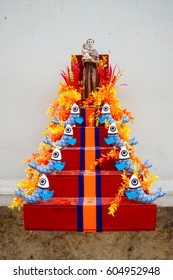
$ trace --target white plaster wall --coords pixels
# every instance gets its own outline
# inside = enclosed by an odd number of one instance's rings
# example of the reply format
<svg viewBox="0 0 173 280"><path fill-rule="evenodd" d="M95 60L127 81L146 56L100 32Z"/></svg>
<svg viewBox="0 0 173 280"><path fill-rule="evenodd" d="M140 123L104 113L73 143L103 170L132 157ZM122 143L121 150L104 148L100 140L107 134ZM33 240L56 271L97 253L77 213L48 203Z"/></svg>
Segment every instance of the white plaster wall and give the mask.
<svg viewBox="0 0 173 280"><path fill-rule="evenodd" d="M173 0L96 0L88 1L72 0L0 0L0 136L0 173L1 187L9 187L26 175L24 165L20 162L37 150L39 144L43 138L41 133L48 122L46 111L51 103L55 100L61 78L59 72L70 64L70 54L80 54L82 44L90 37L95 39L95 46L99 53L109 53L112 66L119 62L120 67L124 69L124 74L118 83L127 83L129 87L120 87L117 93L123 107L128 108L136 117L134 123L131 127L131 135L140 140L135 153L144 160L149 158L153 165L151 172L159 176L159 183L163 183L168 189L173 188L173 150L172 146L173 132L173 85L172 81L173 67Z"/></svg>

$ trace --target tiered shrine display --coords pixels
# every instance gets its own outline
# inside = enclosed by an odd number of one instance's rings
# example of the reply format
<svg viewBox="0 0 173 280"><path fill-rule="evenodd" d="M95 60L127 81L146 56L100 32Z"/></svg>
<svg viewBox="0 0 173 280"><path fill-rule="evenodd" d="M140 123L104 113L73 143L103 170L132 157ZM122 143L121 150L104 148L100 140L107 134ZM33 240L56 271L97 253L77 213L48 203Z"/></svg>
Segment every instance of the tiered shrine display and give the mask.
<svg viewBox="0 0 173 280"><path fill-rule="evenodd" d="M94 48L94 40L89 38L83 46L82 55L71 55L71 68L67 67L67 72L61 71L64 82L60 84L60 89L58 93L58 97L48 109L49 123L43 133L44 139L40 144L38 152L34 153L25 161L27 178L22 180L17 184L18 189L12 202L11 208L23 209L24 223L25 230L45 230L91 232L114 231L127 231L154 230L156 226L156 214L157 206L153 201L165 194L160 187L154 194L150 194L150 189L157 177L149 172L151 165L147 159L144 163L136 155L135 149L137 142L135 137L130 138L129 134L130 130L128 123L135 119L127 109L122 109L120 102L116 96L117 82L122 74L118 65L113 68L109 64L109 55L99 55Z"/></svg>

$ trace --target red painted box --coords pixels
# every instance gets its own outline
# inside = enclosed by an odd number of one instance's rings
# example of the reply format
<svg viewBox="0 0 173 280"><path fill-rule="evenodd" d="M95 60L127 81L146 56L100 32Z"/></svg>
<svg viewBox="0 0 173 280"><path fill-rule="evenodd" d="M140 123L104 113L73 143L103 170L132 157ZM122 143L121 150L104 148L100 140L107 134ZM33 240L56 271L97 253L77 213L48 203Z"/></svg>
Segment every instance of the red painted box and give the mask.
<svg viewBox="0 0 173 280"><path fill-rule="evenodd" d="M112 200L111 198L104 198L102 202L102 224L104 231L115 231L113 230L120 231L146 231L155 230L156 226L156 210L157 212L156 204L152 203L153 204L142 204L136 201L130 201L125 197L123 197L119 207L114 217L112 215L108 215L108 204L109 206Z"/></svg>
<svg viewBox="0 0 173 280"><path fill-rule="evenodd" d="M93 147L97 146L102 147L107 147L111 148L112 147L111 145L107 145L105 141L104 142L104 138L108 137L107 129L104 127L74 127L73 130L73 138L76 138L77 141L74 147Z"/></svg>
<svg viewBox="0 0 173 280"><path fill-rule="evenodd" d="M65 171L70 170L91 170L91 165L95 160L100 158L102 154L106 155L110 152L111 148L89 147L83 148L85 147L68 147L66 148L61 150L62 157L62 161L66 163L64 169ZM106 160L100 165L96 167L96 170L116 170L115 164L115 160L111 159L110 160Z"/></svg>
<svg viewBox="0 0 173 280"><path fill-rule="evenodd" d="M34 230L57 231L77 231L77 207L76 207L78 199L77 198L73 198L74 204L74 206L70 199L64 198L65 199L53 198L48 201L49 202L43 201L39 202L41 203L35 204L25 204L24 207L24 226L26 230Z"/></svg>
<svg viewBox="0 0 173 280"><path fill-rule="evenodd" d="M109 197L113 198L118 191L119 187L121 186L122 180L121 171L88 171L90 172L84 171L85 172L77 171L63 171L47 175L49 182L50 190L54 190L54 197L73 197L88 196L88 197L92 196Z"/></svg>
<svg viewBox="0 0 173 280"><path fill-rule="evenodd" d="M90 198L81 199L73 198L53 198L46 202L41 202L36 205L32 204L24 204L24 225L26 230L38 230L61 231L86 231L90 232L103 231L144 231L155 230L156 226L156 204L140 204L134 201L129 201L124 197L114 217L108 214L108 208L112 199L110 198L96 198L92 197Z"/></svg>

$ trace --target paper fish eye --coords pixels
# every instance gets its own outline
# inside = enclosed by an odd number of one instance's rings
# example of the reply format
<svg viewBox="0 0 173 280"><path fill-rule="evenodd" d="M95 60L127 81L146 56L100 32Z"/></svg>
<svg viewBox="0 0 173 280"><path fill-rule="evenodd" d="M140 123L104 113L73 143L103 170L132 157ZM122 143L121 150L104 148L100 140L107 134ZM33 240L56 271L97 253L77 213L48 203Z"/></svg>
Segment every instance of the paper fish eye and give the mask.
<svg viewBox="0 0 173 280"><path fill-rule="evenodd" d="M65 129L66 133L70 134L72 130L70 127L68 127Z"/></svg>
<svg viewBox="0 0 173 280"><path fill-rule="evenodd" d="M119 159L129 159L130 158L129 153L125 146L123 146L120 151L119 155Z"/></svg>
<svg viewBox="0 0 173 280"><path fill-rule="evenodd" d="M138 178L135 174L133 174L130 179L129 186L130 189L134 189L141 188L141 186L140 182Z"/></svg>
<svg viewBox="0 0 173 280"><path fill-rule="evenodd" d="M71 125L69 124L68 123L64 130L64 135L71 136L73 135L73 129Z"/></svg>
<svg viewBox="0 0 173 280"><path fill-rule="evenodd" d="M73 112L77 112L78 111L78 107L76 106L73 107Z"/></svg>
<svg viewBox="0 0 173 280"><path fill-rule="evenodd" d="M49 188L49 182L47 176L45 174L41 174L43 175L41 176L38 184L38 187L45 189Z"/></svg>
<svg viewBox="0 0 173 280"><path fill-rule="evenodd" d="M46 180L47 179L41 178L39 183L40 183L41 186L44 186L46 184Z"/></svg>
<svg viewBox="0 0 173 280"><path fill-rule="evenodd" d="M104 111L107 112L109 111L109 109L108 105L105 105L103 108Z"/></svg>
<svg viewBox="0 0 173 280"><path fill-rule="evenodd" d="M114 125L113 124L110 128L111 133L112 132L115 132L116 130L116 126Z"/></svg>
<svg viewBox="0 0 173 280"><path fill-rule="evenodd" d="M104 111L108 111L109 110L108 106L105 106L104 109Z"/></svg>
<svg viewBox="0 0 173 280"><path fill-rule="evenodd" d="M108 134L113 134L111 135L115 134L118 134L118 129L117 131L116 123L112 123L109 127L108 132Z"/></svg>
<svg viewBox="0 0 173 280"><path fill-rule="evenodd" d="M133 186L137 186L139 182L139 181L137 178L133 178L131 182L131 183Z"/></svg>
<svg viewBox="0 0 173 280"><path fill-rule="evenodd" d="M104 106L102 108L102 114L109 114L110 112L110 107L108 103L104 104Z"/></svg>
<svg viewBox="0 0 173 280"><path fill-rule="evenodd" d="M54 159L55 158L58 158L59 156L59 152L55 151L53 154Z"/></svg>
<svg viewBox="0 0 173 280"><path fill-rule="evenodd" d="M56 147L53 152L52 155L51 159L54 160L62 160L61 151L60 152L59 148Z"/></svg>
<svg viewBox="0 0 173 280"><path fill-rule="evenodd" d="M77 104L76 103L74 104L73 105L71 109L71 114L78 114L79 112L79 108Z"/></svg>
<svg viewBox="0 0 173 280"><path fill-rule="evenodd" d="M124 157L128 155L128 154L127 150L122 150L121 153L122 156Z"/></svg>

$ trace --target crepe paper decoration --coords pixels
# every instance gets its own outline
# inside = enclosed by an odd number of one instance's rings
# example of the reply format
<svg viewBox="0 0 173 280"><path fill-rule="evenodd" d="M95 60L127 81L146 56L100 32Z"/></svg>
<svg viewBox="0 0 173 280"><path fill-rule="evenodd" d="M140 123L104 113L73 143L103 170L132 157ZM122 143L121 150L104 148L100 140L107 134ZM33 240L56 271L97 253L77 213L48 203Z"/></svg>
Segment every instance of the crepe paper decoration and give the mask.
<svg viewBox="0 0 173 280"><path fill-rule="evenodd" d="M55 142L61 139L63 135L64 131L64 125L60 123L57 125L56 125L52 123L46 128L48 130L46 131L45 131L41 134L44 136L48 136L50 138L52 142ZM42 141L39 146L39 151L41 151L45 149L45 146L46 148L47 150L48 148L44 144ZM49 148L49 150L50 148L49 146Z"/></svg>
<svg viewBox="0 0 173 280"><path fill-rule="evenodd" d="M70 115L70 113L72 106L74 103L78 104L78 103L81 99L81 92L77 91L77 90L70 86L68 86L62 83L60 83L60 87L61 86L57 94L58 95L58 99L54 101L50 107L48 108L47 113L50 118L53 118L58 115L58 117L60 121L64 121L67 120Z"/></svg>
<svg viewBox="0 0 173 280"><path fill-rule="evenodd" d="M70 86L76 89L78 89L80 85L79 78L80 71L78 61L76 57L75 56L71 56L71 70L67 65L67 75L62 69L61 73L60 73L64 80L67 86Z"/></svg>
<svg viewBox="0 0 173 280"><path fill-rule="evenodd" d="M49 182L47 177L44 173L40 178L38 185L35 191L30 195L26 195L23 189L19 188L19 190L17 191L15 191L15 195L20 197L24 199L26 202L31 203L37 203L44 199L45 200L49 200L53 195L54 191L50 191L49 193Z"/></svg>
<svg viewBox="0 0 173 280"><path fill-rule="evenodd" d="M135 174L133 174L130 179L129 186L129 190L125 190L125 193L127 197L129 200L134 199L142 203L151 203L156 200L156 199L165 195L167 193L163 192L162 188L158 188L154 194L146 194L143 189L142 190L141 184L138 178Z"/></svg>
<svg viewBox="0 0 173 280"><path fill-rule="evenodd" d="M40 174L34 169L28 168L26 169L27 175L27 179L23 179L16 184L17 186L18 187L19 187L25 190L26 194L29 195L33 193L35 191L39 181L40 177Z"/></svg>
<svg viewBox="0 0 173 280"><path fill-rule="evenodd" d="M54 118L55 119L51 121L55 124L61 123L60 122L65 126L69 124L72 126L76 125L74 124L77 123L81 124L83 122L83 118L81 117L80 116L80 112L79 107L76 103L74 104L73 105L71 109L69 118L65 121L62 121L62 123L56 115Z"/></svg>
<svg viewBox="0 0 173 280"><path fill-rule="evenodd" d="M84 109L85 108L91 105L95 108L97 109L101 107L103 107L103 105L107 103L110 104L111 114L114 120L117 121L121 121L123 117L123 115L127 115L130 121L132 122L134 118L131 113L126 109L121 109L120 101L117 99L116 94L116 87L110 84L107 85L103 87L99 87L99 88L97 92L92 92L89 98L83 102ZM127 128L125 133L126 134L127 132ZM126 137L127 139L127 134Z"/></svg>
<svg viewBox="0 0 173 280"><path fill-rule="evenodd" d="M121 139L126 143L128 143L131 139L129 135L129 133L131 130L129 126L125 123L123 124L119 124L119 122L116 122L116 127L117 125L118 132L120 139ZM109 126L108 127L109 129Z"/></svg>
<svg viewBox="0 0 173 280"><path fill-rule="evenodd" d="M121 186L118 191L118 193L115 197L113 201L111 203L110 207L107 209L109 210L108 215L112 215L113 217L115 216L115 212L117 211L121 201L122 197L123 195L124 197L125 188L126 188L125 186Z"/></svg>
<svg viewBox="0 0 173 280"><path fill-rule="evenodd" d="M121 117L123 113L123 110L121 109L119 100L116 97L116 87L109 84L110 85L106 85L108 86L98 88L98 91L94 92L91 93L91 94L83 103L84 108L86 108L91 105L95 108L99 108L103 106L104 104L109 102L112 106L111 105L111 110L112 112L112 107L114 107L115 105L116 111L121 112Z"/></svg>
<svg viewBox="0 0 173 280"><path fill-rule="evenodd" d="M91 163L90 168L92 171L94 168L94 167L100 164L100 165L105 161L107 161L111 159L118 159L119 155L119 150L117 149L111 149L113 150L109 150L111 151L106 154L106 155L102 153L100 158L95 160L95 161Z"/></svg>
<svg viewBox="0 0 173 280"><path fill-rule="evenodd" d="M36 153L32 153L32 155L22 162L24 162L24 165L27 165L35 160L36 161L38 165L47 165L50 161L52 155L53 149L52 147L47 147L47 145L45 145L42 141L39 146L39 151Z"/></svg>
<svg viewBox="0 0 173 280"><path fill-rule="evenodd" d="M97 68L99 70L103 70L101 69L107 68L108 64L107 66L108 61L107 60L107 56L106 55L102 55L102 56L99 60L99 62Z"/></svg>
<svg viewBox="0 0 173 280"><path fill-rule="evenodd" d="M98 126L99 124L99 120L100 112L99 108L95 108L95 125Z"/></svg>
<svg viewBox="0 0 173 280"><path fill-rule="evenodd" d="M77 140L74 138L73 137L73 129L71 125L69 124L65 127L64 132L64 133L62 137L59 141L53 142L51 140L47 135L45 140L43 140L43 143L47 144L53 147L60 146L58 147L64 148L68 146L68 144L73 145L75 144Z"/></svg>
<svg viewBox="0 0 173 280"><path fill-rule="evenodd" d="M62 162L62 157L61 152L59 148L55 148L53 151L51 158L48 164L46 165L38 165L36 161L35 160L31 163L28 163L28 166L37 170L39 173L43 174L50 174L57 170L57 171L61 171L64 167L65 166L65 162Z"/></svg>
<svg viewBox="0 0 173 280"><path fill-rule="evenodd" d="M142 172L142 174L138 174L137 172L135 173L139 180L140 180L142 187L142 188L144 191L148 191L149 189L155 182L158 178L158 176L157 175L153 175L149 173L149 172L148 170L147 176L144 176Z"/></svg>
<svg viewBox="0 0 173 280"><path fill-rule="evenodd" d="M24 191L26 195L30 195L35 192L38 184L39 183L40 175L35 169L28 168L26 169L27 177L28 178L20 180L16 185L16 186ZM12 209L17 208L19 212L22 208L24 203L24 199L22 197L18 196L16 196L12 201L11 205L8 207Z"/></svg>
<svg viewBox="0 0 173 280"><path fill-rule="evenodd" d="M97 70L100 82L99 86L105 86L111 84L111 85L115 85L115 84L118 80L121 77L122 73L120 69L118 63L112 70L112 66L110 65L107 69L107 64L106 66L107 61L105 61L105 57L103 57L103 59L98 65L98 66ZM116 70L118 70L117 73L118 74L115 74Z"/></svg>
<svg viewBox="0 0 173 280"><path fill-rule="evenodd" d="M90 127L94 126L95 122L95 112L94 111L89 115L88 119L89 125Z"/></svg>
<svg viewBox="0 0 173 280"><path fill-rule="evenodd" d="M21 210L23 206L24 202L23 198L16 196L15 196L12 201L11 205L8 206L9 209L15 209L15 207L18 211L22 211Z"/></svg>
<svg viewBox="0 0 173 280"><path fill-rule="evenodd" d="M128 187L128 185L130 180L126 173L127 172L123 172L121 176L123 180L123 181L120 188L119 187L118 192L115 196L114 199L111 203L110 207L107 209L109 210L108 214L113 216L114 218L116 211L117 211L120 204L123 196L124 196L125 192L125 191Z"/></svg>

